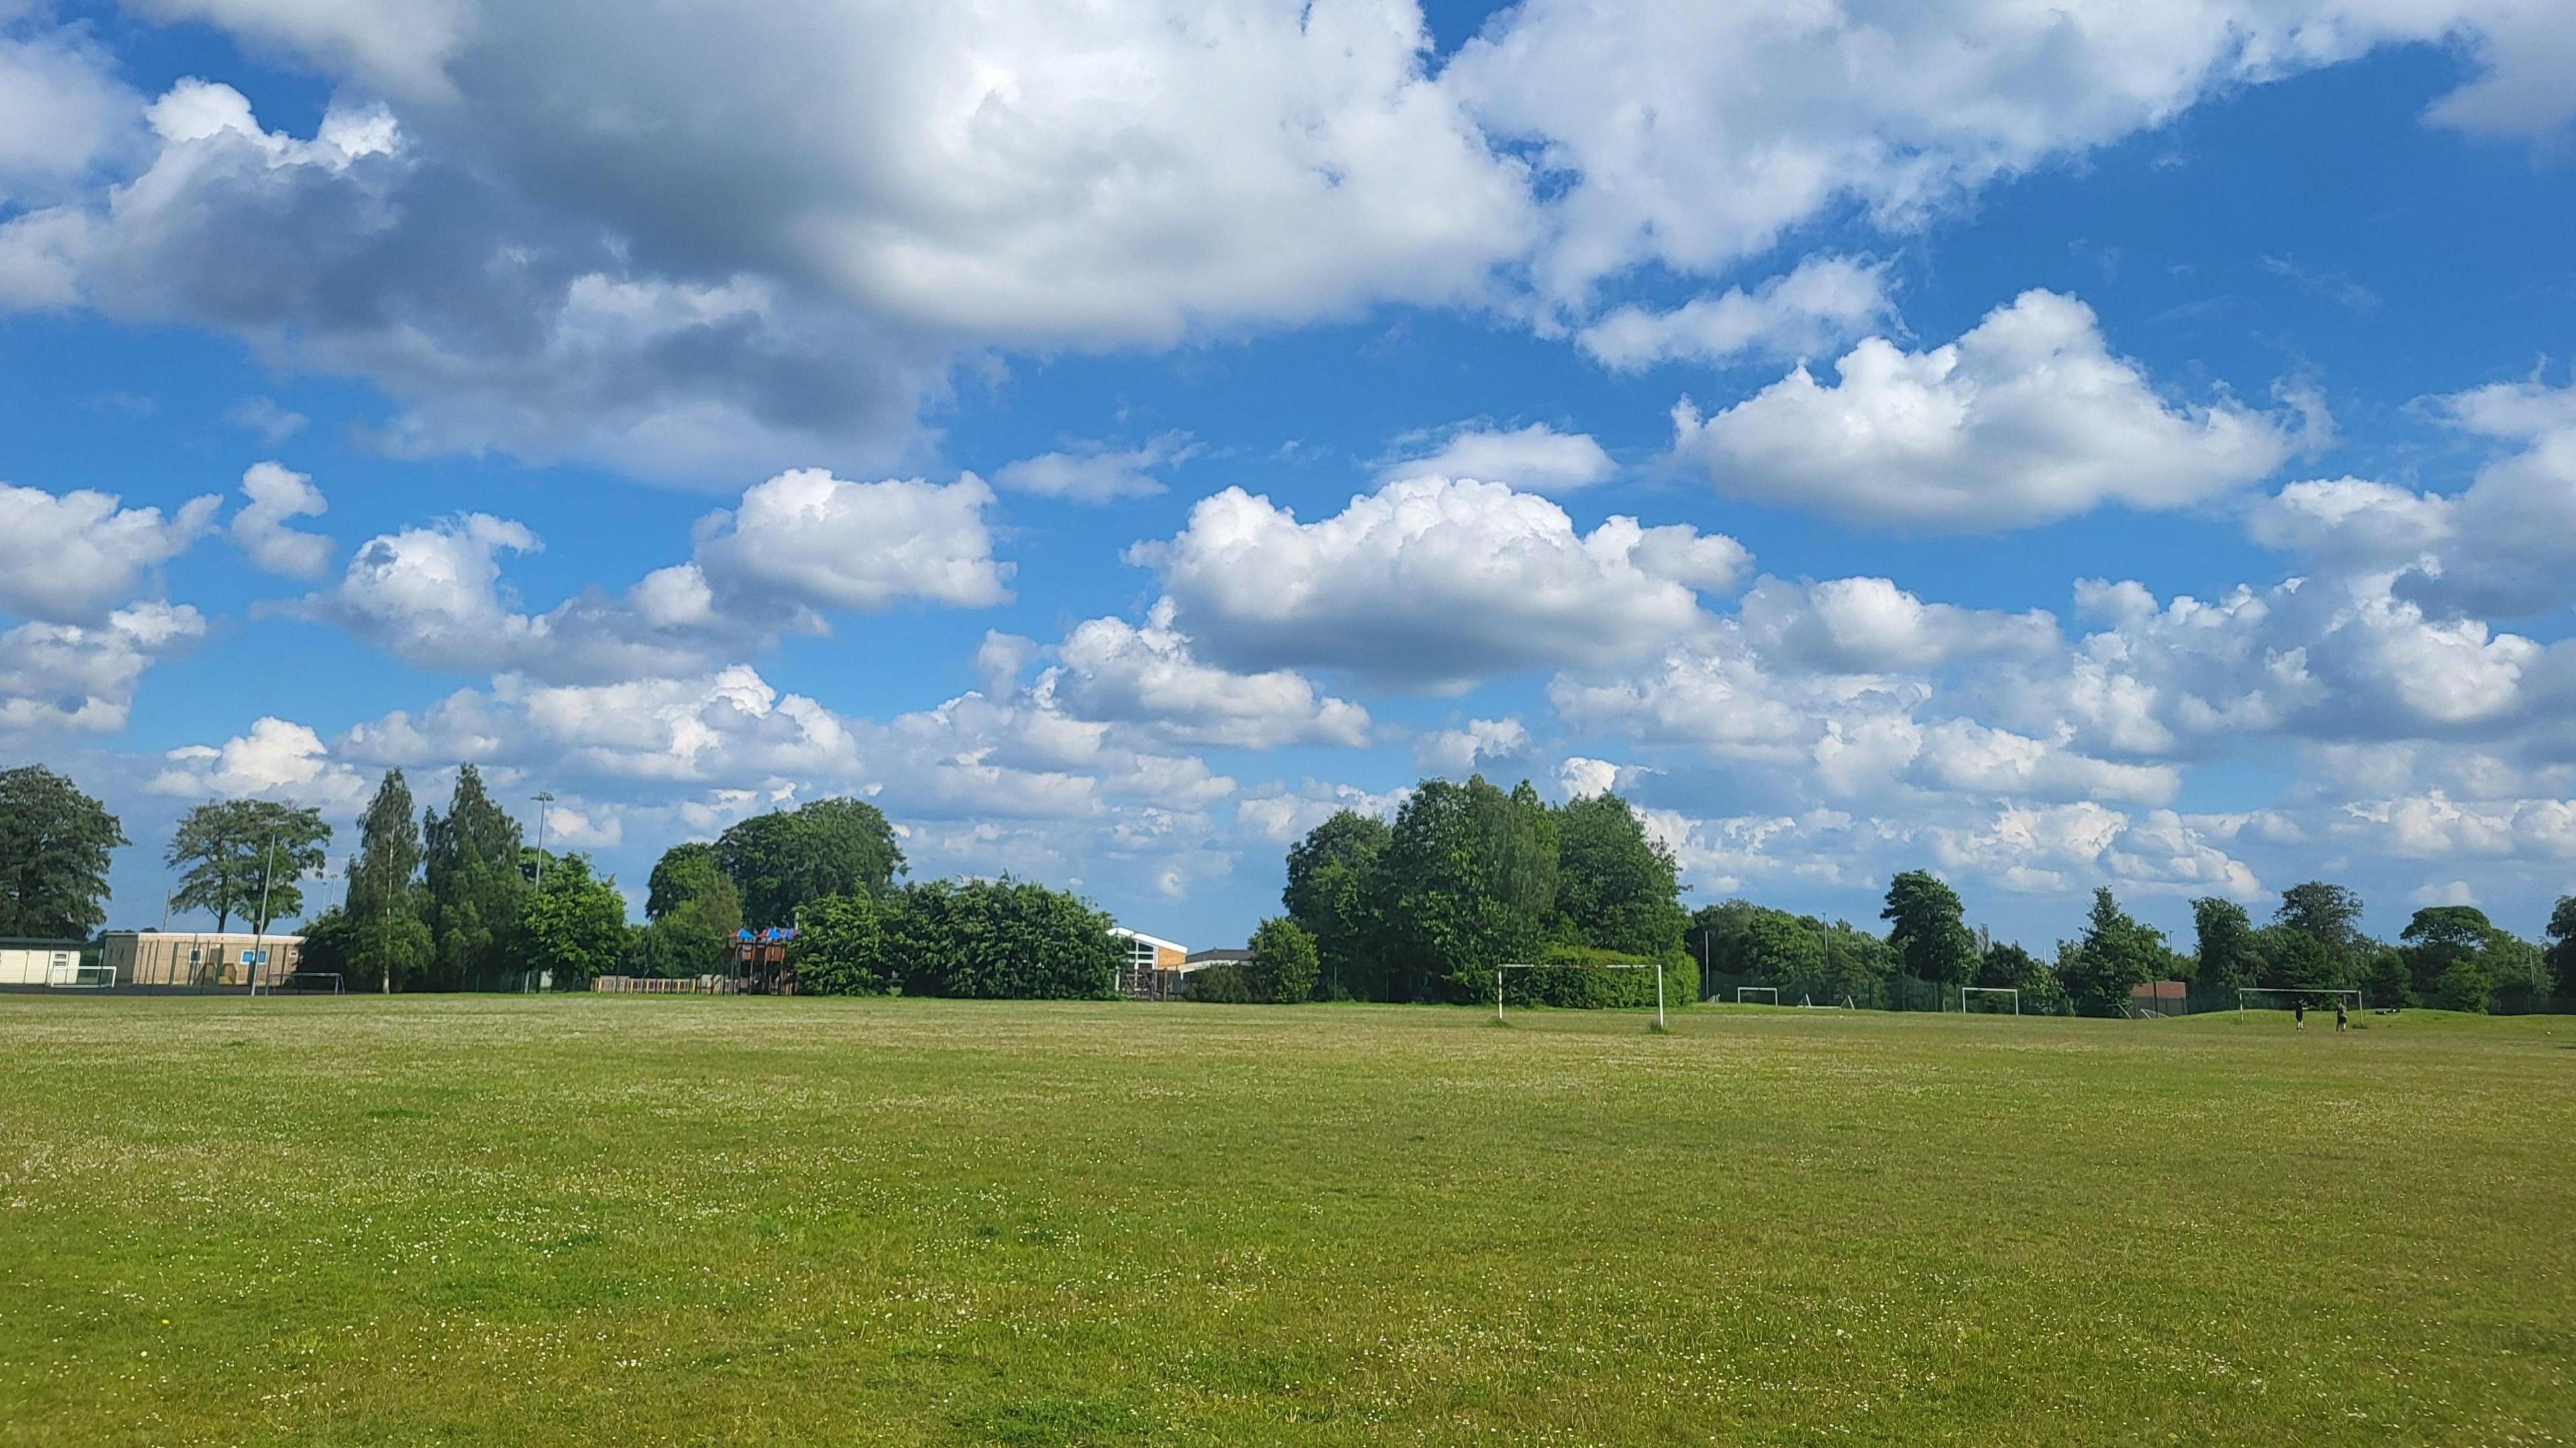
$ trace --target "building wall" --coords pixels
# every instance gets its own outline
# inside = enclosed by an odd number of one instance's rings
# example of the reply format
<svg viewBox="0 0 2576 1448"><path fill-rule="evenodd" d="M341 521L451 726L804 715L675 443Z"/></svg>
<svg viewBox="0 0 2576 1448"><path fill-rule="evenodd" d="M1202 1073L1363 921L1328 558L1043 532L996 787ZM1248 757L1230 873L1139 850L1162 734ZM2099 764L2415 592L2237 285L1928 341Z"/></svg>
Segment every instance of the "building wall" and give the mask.
<svg viewBox="0 0 2576 1448"><path fill-rule="evenodd" d="M42 985L48 983L53 965L72 965L77 963L81 948L79 944L66 942L58 944L0 946L0 985Z"/></svg>
<svg viewBox="0 0 2576 1448"><path fill-rule="evenodd" d="M299 965L302 937L291 935L258 935L247 932L117 932L105 936L103 962L116 968L119 985L248 985L251 971L240 959L246 950L266 950L267 962L257 970L261 983L281 981Z"/></svg>

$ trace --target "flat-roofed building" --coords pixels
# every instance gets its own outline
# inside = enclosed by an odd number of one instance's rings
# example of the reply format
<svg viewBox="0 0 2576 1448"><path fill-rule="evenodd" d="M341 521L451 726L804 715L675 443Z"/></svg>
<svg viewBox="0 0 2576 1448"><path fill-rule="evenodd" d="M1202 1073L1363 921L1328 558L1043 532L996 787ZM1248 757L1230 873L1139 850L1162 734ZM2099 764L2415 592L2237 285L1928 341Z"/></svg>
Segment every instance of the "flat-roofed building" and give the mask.
<svg viewBox="0 0 2576 1448"><path fill-rule="evenodd" d="M85 942L35 938L0 937L0 985L48 985L67 980L77 969Z"/></svg>
<svg viewBox="0 0 2576 1448"><path fill-rule="evenodd" d="M303 937L296 935L225 932L128 931L107 933L103 942L103 964L114 968L119 985L200 986L251 984L254 980L263 985L282 981L298 968Z"/></svg>

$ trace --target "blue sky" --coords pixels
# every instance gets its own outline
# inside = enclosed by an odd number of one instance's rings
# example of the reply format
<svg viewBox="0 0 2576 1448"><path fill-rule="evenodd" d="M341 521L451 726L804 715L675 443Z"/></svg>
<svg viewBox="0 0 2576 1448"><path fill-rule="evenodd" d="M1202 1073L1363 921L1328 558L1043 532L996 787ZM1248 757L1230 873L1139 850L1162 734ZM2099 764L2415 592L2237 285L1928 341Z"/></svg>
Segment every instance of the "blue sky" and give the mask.
<svg viewBox="0 0 2576 1448"><path fill-rule="evenodd" d="M1137 927L1195 943L1235 943L1275 904L1286 842L1338 806L1388 810L1425 773L1528 777L1553 796L1614 786L1646 809L1702 900L1734 895L1865 918L1892 871L1935 868L2004 936L2068 935L2097 883L2171 929L2202 893L2254 901L2318 875L2354 883L2391 933L2417 905L2471 900L2532 933L2576 861L2570 571L2576 548L2576 385L2570 373L2576 18L2508 0L1820 7L1796 25L1755 6L1396 3L1043 6L664 6L645 24L607 6L168 0L128 7L0 4L0 753L68 770L126 818L113 923L158 919L168 823L198 799L256 793L351 816L388 765L434 800L470 758L516 803L551 790L550 828L637 886L659 850L780 802L858 792L903 825L917 873L1009 871L1079 888Z"/></svg>

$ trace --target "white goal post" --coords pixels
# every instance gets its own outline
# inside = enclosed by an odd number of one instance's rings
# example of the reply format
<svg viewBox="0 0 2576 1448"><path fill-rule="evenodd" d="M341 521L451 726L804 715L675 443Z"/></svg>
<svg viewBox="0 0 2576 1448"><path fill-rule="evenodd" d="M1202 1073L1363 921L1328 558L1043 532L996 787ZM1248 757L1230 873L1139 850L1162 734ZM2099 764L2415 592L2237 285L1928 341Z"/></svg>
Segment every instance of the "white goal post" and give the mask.
<svg viewBox="0 0 2576 1448"><path fill-rule="evenodd" d="M1656 984L1656 1030L1668 1029L1665 1007L1663 972L1660 966L1649 963L1587 963L1583 966L1567 968L1592 968L1616 970L1645 970L1653 972ZM1505 1022L1504 1007L1503 973L1510 970L1535 970L1549 967L1534 963L1512 962L1495 966L1496 992L1495 990L1497 1024Z"/></svg>
<svg viewBox="0 0 2576 1448"><path fill-rule="evenodd" d="M2244 1020L2250 997L2281 997L2326 998L2330 1003L2348 1000L2352 1011L2356 1013L2364 1009L2363 994L2360 990L2311 987L2291 987L2273 988L2247 987L2238 990L2240 1023ZM2276 1004L2254 1003L2265 1009L2291 1009L2297 1002L2285 999Z"/></svg>
<svg viewBox="0 0 2576 1448"><path fill-rule="evenodd" d="M85 964L70 962L49 965L45 984L51 989L113 989L117 982L117 967L101 964Z"/></svg>
<svg viewBox="0 0 2576 1448"><path fill-rule="evenodd" d="M1991 988L1962 986L1961 991L1961 1013L1969 1013L1968 998L1973 995L1988 995L2007 997L2011 1007L2011 1014L2019 1016L2018 993L2017 988Z"/></svg>
<svg viewBox="0 0 2576 1448"><path fill-rule="evenodd" d="M1750 1003L1746 998L1751 994L1768 996L1767 1004L1778 1005L1778 989L1774 987L1761 987L1739 986L1736 991L1736 1004Z"/></svg>

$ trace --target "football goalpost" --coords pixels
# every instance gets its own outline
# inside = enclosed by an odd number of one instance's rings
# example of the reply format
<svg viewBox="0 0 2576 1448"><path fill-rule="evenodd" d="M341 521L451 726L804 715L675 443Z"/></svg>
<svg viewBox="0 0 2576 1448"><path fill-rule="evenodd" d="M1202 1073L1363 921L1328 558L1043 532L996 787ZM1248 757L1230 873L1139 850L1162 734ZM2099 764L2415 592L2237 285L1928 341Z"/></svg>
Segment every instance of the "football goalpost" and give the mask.
<svg viewBox="0 0 2576 1448"><path fill-rule="evenodd" d="M1645 970L1653 972L1656 984L1656 1030L1661 1031L1668 1029L1665 1007L1663 972L1660 966L1652 963L1614 963L1587 964L1583 968L1618 970ZM1512 970L1533 970L1546 968L1534 963L1504 963L1495 968L1496 1024L1505 1024L1504 1005L1504 972Z"/></svg>
<svg viewBox="0 0 2576 1448"><path fill-rule="evenodd" d="M1762 1003L1778 1005L1778 989L1774 987L1761 987L1739 986L1736 991L1736 1004L1753 1003L1748 1001L1748 996L1762 996L1768 999Z"/></svg>
<svg viewBox="0 0 2576 1448"><path fill-rule="evenodd" d="M2248 987L2238 990L2240 1024L2245 1021L2250 997L2260 998L2291 997L2308 998L2321 997L2332 1003L2348 1001L2351 1012L2357 1013L2364 1009L2363 994L2360 990L2310 987L2279 988ZM2289 1009L2298 1002L2284 999L2273 1005L2266 1000L2256 1000L2249 1003L2263 1009Z"/></svg>
<svg viewBox="0 0 2576 1448"><path fill-rule="evenodd" d="M2010 1007L2009 1014L2019 1016L2018 992L2016 988L1963 987L1961 989L1961 1013L1970 1013L1969 997L1977 995L1997 996L2005 998ZM2005 1011L1998 1009L1987 1013L2001 1014Z"/></svg>
<svg viewBox="0 0 2576 1448"><path fill-rule="evenodd" d="M117 968L109 965L68 962L49 965L45 982L47 987L55 989L113 989L117 983Z"/></svg>

